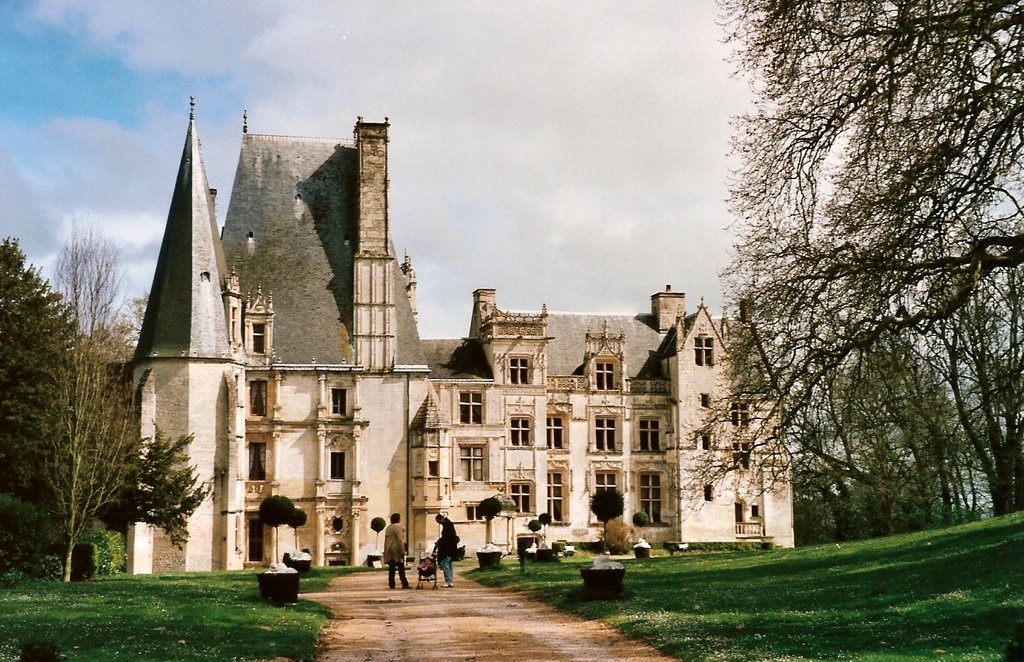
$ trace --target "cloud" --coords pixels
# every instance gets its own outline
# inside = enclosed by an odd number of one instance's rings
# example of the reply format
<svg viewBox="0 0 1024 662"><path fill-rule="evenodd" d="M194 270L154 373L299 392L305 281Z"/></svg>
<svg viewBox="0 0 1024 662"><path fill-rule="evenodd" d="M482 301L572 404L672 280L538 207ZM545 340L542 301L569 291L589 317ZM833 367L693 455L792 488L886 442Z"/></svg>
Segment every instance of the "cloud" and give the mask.
<svg viewBox="0 0 1024 662"><path fill-rule="evenodd" d="M741 84L729 78L712 3L646 2L388 3L154 3L42 0L34 5L33 20L74 35L98 54L117 57L135 72L150 95L136 126L124 127L90 118L50 118L36 126L38 155L12 157L48 202L41 211L58 220L77 213L101 219L122 236L151 237L166 211L184 133L188 95L196 94L199 130L210 181L226 202L239 149L242 108L248 109L250 132L349 137L356 117L391 118L391 202L396 244L411 254L418 274L421 329L425 336L464 334L473 289L496 286L501 307L624 312L646 310L649 295L669 283L695 300L720 301L717 273L725 264L729 242L725 207L729 116L741 112L749 97ZM142 264L152 242L141 238L122 243Z"/></svg>

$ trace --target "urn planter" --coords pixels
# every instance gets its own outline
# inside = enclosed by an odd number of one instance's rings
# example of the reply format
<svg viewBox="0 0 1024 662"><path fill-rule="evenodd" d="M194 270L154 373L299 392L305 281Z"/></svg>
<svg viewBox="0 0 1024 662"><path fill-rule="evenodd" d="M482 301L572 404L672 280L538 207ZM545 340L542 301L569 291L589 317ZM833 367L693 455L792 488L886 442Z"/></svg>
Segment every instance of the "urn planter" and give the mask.
<svg viewBox="0 0 1024 662"><path fill-rule="evenodd" d="M298 572L276 573L265 572L257 574L261 598L268 599L276 603L295 603L298 599L299 580L300 576Z"/></svg>
<svg viewBox="0 0 1024 662"><path fill-rule="evenodd" d="M553 549L547 548L539 548L536 552L536 560L540 562L552 561L555 559L555 555Z"/></svg>
<svg viewBox="0 0 1024 662"><path fill-rule="evenodd" d="M499 549L499 551L489 552L481 552L479 551L476 553L480 568L492 567L500 565L502 553Z"/></svg>
<svg viewBox="0 0 1024 662"><path fill-rule="evenodd" d="M650 558L650 547L635 546L633 549L635 558Z"/></svg>
<svg viewBox="0 0 1024 662"><path fill-rule="evenodd" d="M587 592L592 598L610 598L619 596L622 592L625 568L581 568L580 572Z"/></svg>

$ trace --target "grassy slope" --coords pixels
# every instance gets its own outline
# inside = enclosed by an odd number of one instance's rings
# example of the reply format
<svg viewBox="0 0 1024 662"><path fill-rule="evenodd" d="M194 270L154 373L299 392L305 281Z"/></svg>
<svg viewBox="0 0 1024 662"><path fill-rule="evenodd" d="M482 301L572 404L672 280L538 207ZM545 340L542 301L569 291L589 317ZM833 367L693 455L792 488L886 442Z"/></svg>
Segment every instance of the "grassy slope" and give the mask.
<svg viewBox="0 0 1024 662"><path fill-rule="evenodd" d="M80 583L28 581L14 588L0 590L0 661L17 660L22 642L32 639L55 640L69 660L222 660L268 658L281 656L312 660L315 642L329 614L325 606L308 601L280 607L261 601L254 572L215 572L131 577L125 575ZM301 579L301 591L321 590L337 570L315 569Z"/></svg>
<svg viewBox="0 0 1024 662"><path fill-rule="evenodd" d="M531 589L560 608L588 617L603 619L628 634L648 641L665 652L685 660L894 660L923 659L1000 660L1015 623L1024 620L1024 512L1009 516L947 529L853 543L768 552L691 555L624 561L626 593L621 600L586 600L577 568L588 566L587 560L568 559L558 564L531 563L525 576L508 560L500 571L473 571L473 576L485 583Z"/></svg>

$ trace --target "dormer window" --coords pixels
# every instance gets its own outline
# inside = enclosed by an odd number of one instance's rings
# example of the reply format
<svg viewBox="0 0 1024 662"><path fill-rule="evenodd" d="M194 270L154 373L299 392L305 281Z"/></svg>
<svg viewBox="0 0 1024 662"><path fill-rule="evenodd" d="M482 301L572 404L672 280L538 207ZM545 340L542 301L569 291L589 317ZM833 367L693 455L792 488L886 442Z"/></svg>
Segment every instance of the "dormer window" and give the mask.
<svg viewBox="0 0 1024 662"><path fill-rule="evenodd" d="M615 364L610 361L605 361L599 360L595 362L594 370L596 390L614 390L616 387L615 370Z"/></svg>
<svg viewBox="0 0 1024 662"><path fill-rule="evenodd" d="M264 354L266 351L266 325L262 323L252 323L251 344L252 352L256 354Z"/></svg>
<svg viewBox="0 0 1024 662"><path fill-rule="evenodd" d="M705 336L699 336L695 338L695 362L697 366L714 366L714 338Z"/></svg>

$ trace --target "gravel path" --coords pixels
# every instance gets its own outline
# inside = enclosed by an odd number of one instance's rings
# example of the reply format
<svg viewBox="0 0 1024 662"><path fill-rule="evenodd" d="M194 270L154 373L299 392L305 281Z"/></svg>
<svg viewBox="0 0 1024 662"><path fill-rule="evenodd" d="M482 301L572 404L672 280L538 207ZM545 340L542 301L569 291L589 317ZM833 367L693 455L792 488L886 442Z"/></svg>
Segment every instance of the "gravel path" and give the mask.
<svg viewBox="0 0 1024 662"><path fill-rule="evenodd" d="M333 579L328 590L321 593L304 593L301 597L322 602L331 609L332 618L320 639L317 660L321 662L432 660L517 661L543 660L628 662L636 660L669 662L674 659L663 656L648 646L628 639L606 625L576 618L514 592L483 586L463 576L464 568L457 568L454 588L434 588L432 583L416 590L416 571L409 574L413 589L388 589L386 571L357 573Z"/></svg>

